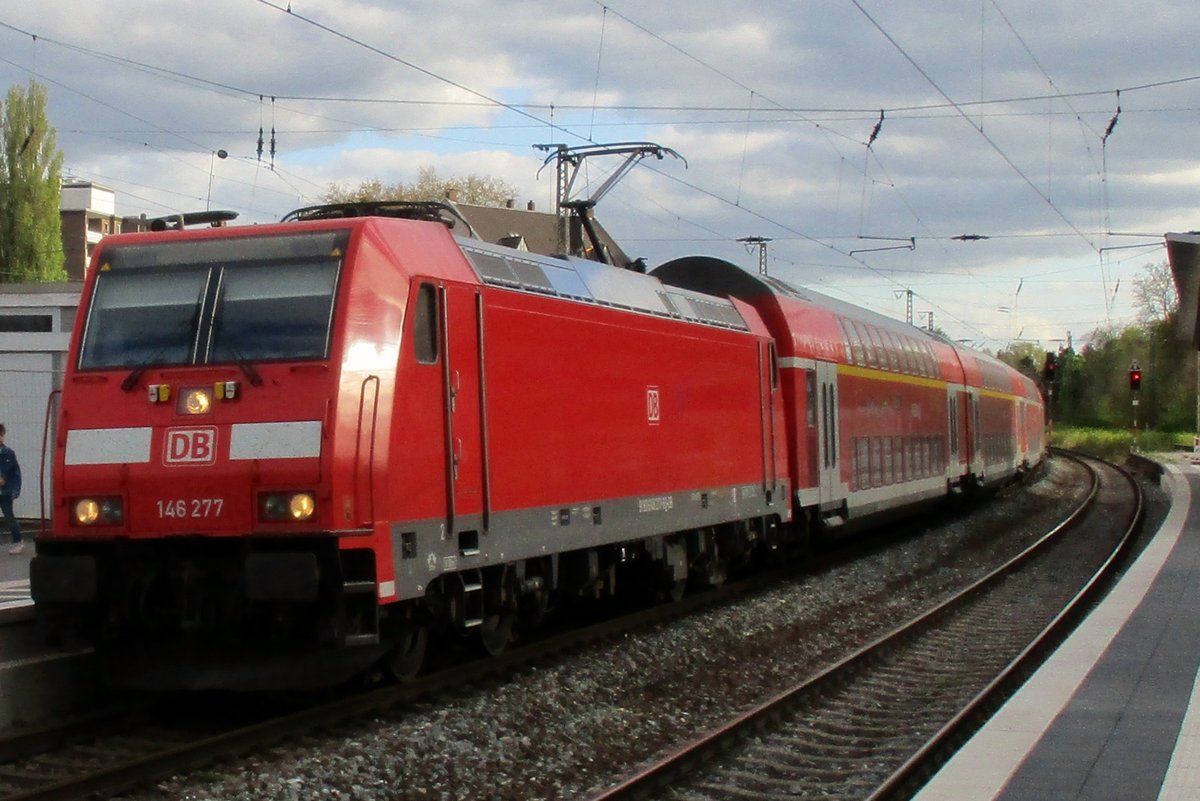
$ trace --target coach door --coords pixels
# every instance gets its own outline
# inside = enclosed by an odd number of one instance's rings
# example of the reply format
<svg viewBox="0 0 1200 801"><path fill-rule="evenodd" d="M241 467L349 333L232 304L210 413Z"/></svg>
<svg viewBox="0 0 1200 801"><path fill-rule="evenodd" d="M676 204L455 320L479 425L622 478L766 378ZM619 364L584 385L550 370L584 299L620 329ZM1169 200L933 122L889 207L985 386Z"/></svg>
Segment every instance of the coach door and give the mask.
<svg viewBox="0 0 1200 801"><path fill-rule="evenodd" d="M820 479L820 503L825 504L841 499L837 490L839 469L838 406L838 396L836 364L817 361L816 366L817 396L818 463Z"/></svg>
<svg viewBox="0 0 1200 801"><path fill-rule="evenodd" d="M978 388L969 387L964 395L966 402L966 410L965 419L967 434L964 440L967 448L967 459L968 471L977 475L982 475L984 466L981 456L982 439L981 434L981 421L980 396Z"/></svg>
<svg viewBox="0 0 1200 801"><path fill-rule="evenodd" d="M463 532L474 532L476 536L487 528L486 447L484 426L483 337L482 298L478 287L446 284L439 288L443 325L442 338L446 345L447 358L443 360L443 392L446 447L447 519L449 533L459 535L461 547L472 551L471 536Z"/></svg>
<svg viewBox="0 0 1200 801"><path fill-rule="evenodd" d="M759 360L760 384L760 418L762 438L763 476L763 491L769 493L773 492L778 482L776 471L776 437L774 412L776 395L779 388L779 375L778 364L773 343L760 344Z"/></svg>
<svg viewBox="0 0 1200 801"><path fill-rule="evenodd" d="M969 464L969 448L966 443L964 435L967 430L965 423L966 409L965 410L966 396L959 388L952 385L947 385L947 395L949 430L949 466L951 474L957 475L961 472L963 463Z"/></svg>

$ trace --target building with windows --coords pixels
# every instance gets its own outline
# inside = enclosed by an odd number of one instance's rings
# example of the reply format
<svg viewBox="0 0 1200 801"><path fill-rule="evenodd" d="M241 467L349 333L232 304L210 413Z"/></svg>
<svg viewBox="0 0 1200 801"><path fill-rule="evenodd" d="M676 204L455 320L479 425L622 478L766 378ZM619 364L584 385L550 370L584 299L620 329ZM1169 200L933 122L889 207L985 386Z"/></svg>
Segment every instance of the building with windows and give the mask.
<svg viewBox="0 0 1200 801"><path fill-rule="evenodd" d="M115 192L96 183L69 181L63 182L60 206L61 226L66 270L69 278L75 282L83 279L93 249L104 236L122 231L122 219L115 214Z"/></svg>

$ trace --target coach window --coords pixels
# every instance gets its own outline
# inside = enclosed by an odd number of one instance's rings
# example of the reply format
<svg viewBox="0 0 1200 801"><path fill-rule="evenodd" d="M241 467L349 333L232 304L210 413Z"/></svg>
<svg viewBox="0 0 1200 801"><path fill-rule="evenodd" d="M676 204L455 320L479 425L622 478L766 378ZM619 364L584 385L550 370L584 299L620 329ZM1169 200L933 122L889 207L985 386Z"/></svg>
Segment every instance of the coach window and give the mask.
<svg viewBox="0 0 1200 801"><path fill-rule="evenodd" d="M858 323L850 322L863 346L863 352L865 359L865 365L871 367L878 367L877 355L874 344L868 336L868 326L864 325L860 327Z"/></svg>
<svg viewBox="0 0 1200 801"><path fill-rule="evenodd" d="M852 353L852 363L862 366L866 366L866 361L863 344L853 324L847 320L843 320L844 327L849 341Z"/></svg>
<svg viewBox="0 0 1200 801"><path fill-rule="evenodd" d="M923 376L927 376L928 374L920 344L916 339L909 337L907 343L914 366L915 374Z"/></svg>
<svg viewBox="0 0 1200 801"><path fill-rule="evenodd" d="M866 327L866 333L871 339L871 344L875 346L876 359L880 362L880 369L888 369L888 347L887 342L883 338L883 332L879 330L872 324Z"/></svg>
<svg viewBox="0 0 1200 801"><path fill-rule="evenodd" d="M901 352L905 367L905 372L911 375L916 375L920 374L918 368L914 347L911 338L906 335L900 335Z"/></svg>
<svg viewBox="0 0 1200 801"><path fill-rule="evenodd" d="M438 360L438 324L437 291L433 284L424 283L419 286L413 325L414 348L417 362L421 364L435 364Z"/></svg>
<svg viewBox="0 0 1200 801"><path fill-rule="evenodd" d="M950 446L952 451L956 453L959 449L958 430L958 397L952 396L949 403L950 415Z"/></svg>
<svg viewBox="0 0 1200 801"><path fill-rule="evenodd" d="M806 416L807 427L811 429L816 427L816 378L814 370L809 369L805 371L807 415Z"/></svg>
<svg viewBox="0 0 1200 801"><path fill-rule="evenodd" d="M902 365L900 357L900 349L898 340L892 332L888 331L881 331L886 343L889 360L890 369L894 372L902 372Z"/></svg>

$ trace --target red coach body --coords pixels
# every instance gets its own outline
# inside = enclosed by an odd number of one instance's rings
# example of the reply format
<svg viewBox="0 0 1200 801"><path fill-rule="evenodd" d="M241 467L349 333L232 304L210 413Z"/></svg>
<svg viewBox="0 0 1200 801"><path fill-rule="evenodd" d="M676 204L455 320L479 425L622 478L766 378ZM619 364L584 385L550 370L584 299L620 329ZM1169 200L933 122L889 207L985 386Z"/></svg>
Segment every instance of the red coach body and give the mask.
<svg viewBox="0 0 1200 801"><path fill-rule="evenodd" d="M827 530L870 519L878 513L894 512L974 486L1006 480L1041 461L1044 448L1041 436L1043 413L1040 395L1034 383L994 358L962 349L919 329L820 294L767 277L755 277L729 263L705 257L690 257L667 263L653 272L665 283L742 299L758 310L779 347L788 424L789 470L797 514Z"/></svg>

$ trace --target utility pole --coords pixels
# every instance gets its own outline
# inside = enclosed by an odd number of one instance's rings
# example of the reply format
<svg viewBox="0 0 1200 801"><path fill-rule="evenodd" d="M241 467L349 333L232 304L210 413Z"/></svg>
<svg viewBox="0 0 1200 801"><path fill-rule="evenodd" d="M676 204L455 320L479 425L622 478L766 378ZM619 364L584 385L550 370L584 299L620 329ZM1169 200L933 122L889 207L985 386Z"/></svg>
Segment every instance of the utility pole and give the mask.
<svg viewBox="0 0 1200 801"><path fill-rule="evenodd" d="M564 255L568 254L568 227L569 209L564 206L568 191L568 161L565 157L568 145L560 143L536 145L537 149L555 151L549 158L556 158L555 208L556 218L556 252Z"/></svg>
<svg viewBox="0 0 1200 801"><path fill-rule="evenodd" d="M767 245L772 239L759 236L748 236L737 239L746 246L748 251L753 246L758 246L759 274L765 277L768 275L767 252Z"/></svg>
<svg viewBox="0 0 1200 801"><path fill-rule="evenodd" d="M898 291L894 293L896 298L904 296L906 305L906 322L910 325L914 325L914 291L908 288L902 292Z"/></svg>

